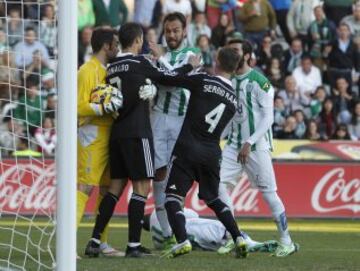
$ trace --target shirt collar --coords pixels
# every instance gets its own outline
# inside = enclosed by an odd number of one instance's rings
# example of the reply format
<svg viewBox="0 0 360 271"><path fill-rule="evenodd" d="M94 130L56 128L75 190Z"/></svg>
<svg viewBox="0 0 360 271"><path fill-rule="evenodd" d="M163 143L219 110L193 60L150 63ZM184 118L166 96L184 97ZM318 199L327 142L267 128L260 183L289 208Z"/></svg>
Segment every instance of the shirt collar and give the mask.
<svg viewBox="0 0 360 271"><path fill-rule="evenodd" d="M228 79L222 76L218 75L219 76L215 76L227 84L231 86L232 86L232 82Z"/></svg>
<svg viewBox="0 0 360 271"><path fill-rule="evenodd" d="M238 74L235 76L237 80L238 79L243 79L250 74L250 71L251 73L253 69L251 68L250 67L249 71L243 74Z"/></svg>
<svg viewBox="0 0 360 271"><path fill-rule="evenodd" d="M122 57L131 55L132 57L133 53L129 52L125 53L120 53L119 52L118 57Z"/></svg>
<svg viewBox="0 0 360 271"><path fill-rule="evenodd" d="M99 65L105 69L106 69L106 66L105 66L100 62L96 56L93 56L89 59L94 62L98 65Z"/></svg>

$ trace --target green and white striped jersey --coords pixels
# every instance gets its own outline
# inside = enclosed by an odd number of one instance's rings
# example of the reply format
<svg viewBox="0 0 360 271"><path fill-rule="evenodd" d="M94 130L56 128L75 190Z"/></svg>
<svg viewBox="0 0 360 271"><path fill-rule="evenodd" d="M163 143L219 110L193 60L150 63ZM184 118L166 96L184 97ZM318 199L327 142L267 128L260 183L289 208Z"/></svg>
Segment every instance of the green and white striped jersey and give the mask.
<svg viewBox="0 0 360 271"><path fill-rule="evenodd" d="M182 88L174 87L177 89L173 91L173 87L164 86L160 85L158 91L157 97L153 106L153 110L174 116L185 116L187 108L190 95L189 90ZM199 53L199 48L192 48L181 46L180 49L171 51L170 50L163 56L159 59L159 63L161 67L171 70L175 69L187 64L188 60L190 56Z"/></svg>
<svg viewBox="0 0 360 271"><path fill-rule="evenodd" d="M273 150L272 134L273 114L273 108L274 90L269 81L264 75L253 69L242 75L237 75L232 78L233 87L236 91L238 102L237 111L233 119L227 144L240 149L245 142L249 142L252 146L251 150Z"/></svg>

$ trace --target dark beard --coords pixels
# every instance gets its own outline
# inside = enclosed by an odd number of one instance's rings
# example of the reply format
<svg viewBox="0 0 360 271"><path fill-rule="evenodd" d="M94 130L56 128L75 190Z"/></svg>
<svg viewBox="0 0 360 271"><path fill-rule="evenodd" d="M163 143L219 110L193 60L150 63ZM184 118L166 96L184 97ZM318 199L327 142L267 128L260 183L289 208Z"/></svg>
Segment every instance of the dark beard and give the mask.
<svg viewBox="0 0 360 271"><path fill-rule="evenodd" d="M175 50L178 49L181 45L183 41L184 40L179 40L181 41L178 41L174 47L169 45L168 41L167 43L167 45L171 50Z"/></svg>
<svg viewBox="0 0 360 271"><path fill-rule="evenodd" d="M238 69L239 69L243 68L245 61L244 56L243 55L240 60L238 65Z"/></svg>

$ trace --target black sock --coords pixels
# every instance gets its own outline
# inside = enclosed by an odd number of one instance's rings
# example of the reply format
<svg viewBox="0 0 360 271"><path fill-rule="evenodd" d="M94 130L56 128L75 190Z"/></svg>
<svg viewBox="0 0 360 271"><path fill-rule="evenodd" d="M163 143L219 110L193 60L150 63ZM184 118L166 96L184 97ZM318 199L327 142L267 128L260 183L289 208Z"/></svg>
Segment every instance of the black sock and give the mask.
<svg viewBox="0 0 360 271"><path fill-rule="evenodd" d="M118 197L108 192L104 197L99 205L98 214L96 218L96 223L93 230L92 237L93 238L101 240L100 239L102 234L106 226L109 222L112 216L118 200Z"/></svg>
<svg viewBox="0 0 360 271"><path fill-rule="evenodd" d="M182 209L181 206L182 199L181 198L174 195L171 195L166 197L166 201L165 206L166 209L169 222L170 225L178 243L181 243L187 240L187 236L185 224L186 222L184 214Z"/></svg>
<svg viewBox="0 0 360 271"><path fill-rule="evenodd" d="M128 207L128 223L129 227L128 232L128 237L129 243L140 243L141 234L142 226L142 221L144 217L144 211L147 198L143 196L133 193L130 200Z"/></svg>
<svg viewBox="0 0 360 271"><path fill-rule="evenodd" d="M217 199L207 202L208 207L212 209L215 213L217 217L222 223L225 227L226 229L231 235L235 243L237 238L237 237L241 235L239 229L233 216L230 210L226 204L222 202L219 198L215 198Z"/></svg>

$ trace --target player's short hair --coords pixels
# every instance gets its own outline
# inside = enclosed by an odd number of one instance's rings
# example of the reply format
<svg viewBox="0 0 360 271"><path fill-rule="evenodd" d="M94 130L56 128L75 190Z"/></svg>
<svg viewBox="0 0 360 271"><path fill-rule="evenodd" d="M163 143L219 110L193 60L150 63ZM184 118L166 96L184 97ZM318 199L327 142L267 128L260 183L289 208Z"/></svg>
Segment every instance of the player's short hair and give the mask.
<svg viewBox="0 0 360 271"><path fill-rule="evenodd" d="M105 44L110 44L112 43L114 39L114 35L116 35L116 31L113 29L109 27L98 27L94 29L94 30L91 37L91 46L94 54L100 51Z"/></svg>
<svg viewBox="0 0 360 271"><path fill-rule="evenodd" d="M245 56L245 55L249 54L250 58L249 56L248 64L250 63L252 54L253 52L253 47L249 40L241 39L233 39L235 40L230 40L227 44L227 45L235 43L239 43L242 44L243 55Z"/></svg>
<svg viewBox="0 0 360 271"><path fill-rule="evenodd" d="M225 47L219 50L217 58L218 58L219 67L224 71L228 73L233 73L237 69L239 64L240 58L239 54L234 49Z"/></svg>
<svg viewBox="0 0 360 271"><path fill-rule="evenodd" d="M142 36L143 35L143 31L141 25L137 23L135 23L129 22L131 23L126 23L120 27L118 35L119 37L119 41L123 50L131 46L137 38Z"/></svg>
<svg viewBox="0 0 360 271"><path fill-rule="evenodd" d="M166 15L163 21L163 26L165 26L165 23L168 22L176 21L176 20L180 21L181 24L184 30L186 27L186 18L182 13L178 12L173 12L175 13L170 13Z"/></svg>

